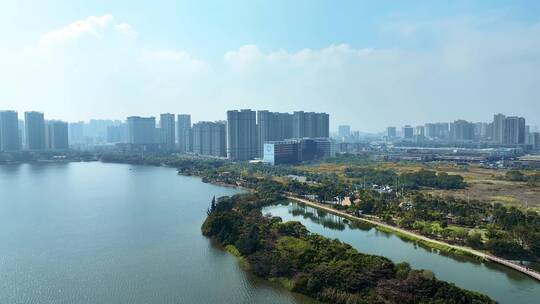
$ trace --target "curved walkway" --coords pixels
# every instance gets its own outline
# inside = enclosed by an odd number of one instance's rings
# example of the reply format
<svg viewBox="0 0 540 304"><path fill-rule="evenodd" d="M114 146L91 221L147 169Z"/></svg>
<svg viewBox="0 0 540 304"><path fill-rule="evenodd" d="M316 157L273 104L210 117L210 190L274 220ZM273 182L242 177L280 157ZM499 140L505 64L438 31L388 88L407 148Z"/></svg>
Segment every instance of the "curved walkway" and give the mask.
<svg viewBox="0 0 540 304"><path fill-rule="evenodd" d="M414 232L397 227L384 223L363 217L355 216L339 210L337 210L329 206L318 203L302 198L297 197L289 194L286 198L297 201L307 205L333 213L345 217L366 222L376 226L381 227L407 235L413 238L419 239L427 242L444 246L472 254L473 255L489 261L503 265L530 276L540 281L540 273L536 272L524 266L516 264L508 260L491 255L485 253L471 248L455 245L429 238Z"/></svg>

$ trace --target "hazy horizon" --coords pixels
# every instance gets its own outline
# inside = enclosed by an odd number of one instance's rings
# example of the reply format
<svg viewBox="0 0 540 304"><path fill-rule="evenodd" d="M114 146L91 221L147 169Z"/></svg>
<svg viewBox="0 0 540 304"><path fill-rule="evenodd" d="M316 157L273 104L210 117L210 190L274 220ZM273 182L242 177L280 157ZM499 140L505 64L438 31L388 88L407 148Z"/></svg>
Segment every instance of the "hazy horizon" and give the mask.
<svg viewBox="0 0 540 304"><path fill-rule="evenodd" d="M281 1L265 2L223 1L210 4L168 1L145 4L120 1L92 3L81 1L19 1L0 5L0 110L18 110L20 118L25 110L43 111L47 119L73 121L95 119L124 119L130 115L157 116L161 113L190 113L194 121L225 119L225 110L247 108L286 112L299 110L329 113L332 131L342 124L351 125L352 129L368 132L380 132L387 126L419 125L429 122L464 120L490 122L495 112L526 117L528 125L540 126L540 2L534 1L454 1L450 3L436 3L424 1L345 1L337 3L328 1Z"/></svg>

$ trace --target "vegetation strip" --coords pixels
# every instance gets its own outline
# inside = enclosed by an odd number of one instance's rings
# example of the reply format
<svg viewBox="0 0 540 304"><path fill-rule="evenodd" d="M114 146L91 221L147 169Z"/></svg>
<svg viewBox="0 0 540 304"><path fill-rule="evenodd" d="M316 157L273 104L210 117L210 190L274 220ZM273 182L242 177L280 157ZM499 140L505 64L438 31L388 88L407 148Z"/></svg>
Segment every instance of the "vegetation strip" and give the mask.
<svg viewBox="0 0 540 304"><path fill-rule="evenodd" d="M429 238L419 234L396 227L363 217L354 216L342 211L305 199L289 195L287 198L315 208L324 210L344 217L369 223L377 227L381 227L388 231L402 235L410 239L424 241L431 246L433 245L437 245L452 249L459 252L463 252L482 259L483 260L494 262L506 266L530 276L540 281L540 273L534 271L523 266L514 263L508 260L497 257L469 248L450 244ZM440 249L438 246L436 248Z"/></svg>
<svg viewBox="0 0 540 304"><path fill-rule="evenodd" d="M437 189L458 189L466 185L461 177L438 171L422 170L420 164L403 171L400 164L373 162L364 157L344 157L320 163L296 167L259 165L193 157L122 155L104 155L101 161L107 161L151 165L163 165L177 168L179 174L200 176L204 182L243 187L249 191L262 188L272 189L274 193L290 193L295 196L331 206L330 212L341 211L344 216L368 219L374 218L378 228L406 238L413 238L420 243L436 249L448 251L454 254L465 254L476 258L489 260L514 269L537 279L539 273L509 260L519 260L534 263L540 261L540 215L538 211L495 203L490 204L473 199L457 199L451 196L444 197L428 194ZM503 178L509 180L528 178L535 175L529 172L523 176L510 170ZM389 184L395 178L396 185Z"/></svg>
<svg viewBox="0 0 540 304"><path fill-rule="evenodd" d="M407 304L419 303L478 304L495 302L487 296L460 288L450 283L438 280L430 270L414 270L406 263L395 264L387 258L360 253L350 245L315 234L311 233L299 222L284 222L278 217L263 216L261 210L263 206L275 203L285 198L274 192L258 192L221 198L217 202L213 201L208 211L208 216L202 227L203 234L216 240L230 252L240 257L242 262L256 275L272 281L279 282L294 292L305 294L325 303L348 304L402 303Z"/></svg>

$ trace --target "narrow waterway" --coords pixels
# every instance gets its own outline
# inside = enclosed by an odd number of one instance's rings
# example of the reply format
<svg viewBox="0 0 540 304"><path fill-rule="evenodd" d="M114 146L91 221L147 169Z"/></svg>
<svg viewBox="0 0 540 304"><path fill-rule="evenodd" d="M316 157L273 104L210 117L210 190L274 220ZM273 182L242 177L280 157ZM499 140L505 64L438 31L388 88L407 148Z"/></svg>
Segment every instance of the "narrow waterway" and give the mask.
<svg viewBox="0 0 540 304"><path fill-rule="evenodd" d="M523 274L494 263L484 263L472 258L451 255L421 246L416 243L376 229L372 226L361 222L354 222L339 216L295 202L289 202L288 204L272 206L264 208L263 213L281 217L285 221L298 221L305 225L309 231L328 237L337 239L350 244L361 252L371 254L384 256L395 262L408 262L414 268L428 269L433 271L439 279L454 283L458 286L483 293L502 303L523 304L540 303L540 282Z"/></svg>

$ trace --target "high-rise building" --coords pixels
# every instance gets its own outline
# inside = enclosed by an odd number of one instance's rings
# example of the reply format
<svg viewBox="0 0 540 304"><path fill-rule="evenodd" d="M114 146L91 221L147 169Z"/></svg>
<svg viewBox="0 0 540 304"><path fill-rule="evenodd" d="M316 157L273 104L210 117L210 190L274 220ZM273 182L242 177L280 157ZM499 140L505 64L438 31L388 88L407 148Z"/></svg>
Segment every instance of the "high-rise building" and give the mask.
<svg viewBox="0 0 540 304"><path fill-rule="evenodd" d="M156 144L156 126L155 117L144 117L132 116L127 118L128 136L128 143L136 145L145 145Z"/></svg>
<svg viewBox="0 0 540 304"><path fill-rule="evenodd" d="M531 132L529 135L528 144L531 145L534 150L540 150L540 133L538 132Z"/></svg>
<svg viewBox="0 0 540 304"><path fill-rule="evenodd" d="M457 120L450 124L450 136L451 140L458 141L470 141L474 139L474 124L470 122L463 120Z"/></svg>
<svg viewBox="0 0 540 304"><path fill-rule="evenodd" d="M18 113L14 111L0 111L0 151L15 151L20 150L21 145L20 144L19 130L18 117Z"/></svg>
<svg viewBox="0 0 540 304"><path fill-rule="evenodd" d="M402 129L402 137L405 139L410 139L414 138L414 129L413 127L409 125L405 125Z"/></svg>
<svg viewBox="0 0 540 304"><path fill-rule="evenodd" d="M303 138L307 137L312 138L329 138L329 115L326 113L317 113L311 112L297 111L293 113L293 138Z"/></svg>
<svg viewBox="0 0 540 304"><path fill-rule="evenodd" d="M107 135L107 127L115 125L118 125L122 122L113 120L99 119L91 119L88 124L84 124L83 133L84 137L91 138L94 143L105 143Z"/></svg>
<svg viewBox="0 0 540 304"><path fill-rule="evenodd" d="M19 139L19 145L22 149L26 148L24 146L26 141L25 138L25 127L24 120L20 119L18 121Z"/></svg>
<svg viewBox="0 0 540 304"><path fill-rule="evenodd" d="M525 119L522 117L512 116L508 116L504 122L504 126L503 143L511 145L524 144L525 142Z"/></svg>
<svg viewBox="0 0 540 304"><path fill-rule="evenodd" d="M202 155L221 157L226 157L226 122L221 121L217 122L206 122L204 121L194 124L192 128L193 132L193 152Z"/></svg>
<svg viewBox="0 0 540 304"><path fill-rule="evenodd" d="M127 141L127 127L125 123L122 123L122 124L110 126L107 127L107 143L126 143Z"/></svg>
<svg viewBox="0 0 540 304"><path fill-rule="evenodd" d="M397 137L397 131L396 127L392 126L388 127L387 126L386 133L387 138L392 139Z"/></svg>
<svg viewBox="0 0 540 304"><path fill-rule="evenodd" d="M188 114L178 114L177 117L177 130L178 146L178 150L183 153L192 151L192 138L191 116Z"/></svg>
<svg viewBox="0 0 540 304"><path fill-rule="evenodd" d="M425 137L431 139L448 139L449 135L449 123L444 123L438 122L440 123L429 123L425 124Z"/></svg>
<svg viewBox="0 0 540 304"><path fill-rule="evenodd" d="M41 112L29 111L31 112L25 112L25 127L26 149L36 151L45 150L46 146L45 131L45 125L44 114Z"/></svg>
<svg viewBox="0 0 540 304"><path fill-rule="evenodd" d="M258 153L257 144L257 135L256 112L249 109L244 109L240 111L232 110L227 112L227 158L234 160L250 160L256 157Z"/></svg>
<svg viewBox="0 0 540 304"><path fill-rule="evenodd" d="M338 136L343 139L350 137L351 133L351 127L348 125L342 125L338 126Z"/></svg>
<svg viewBox="0 0 540 304"><path fill-rule="evenodd" d="M474 123L474 139L477 140L484 140L488 138L488 132L489 124L484 122L476 122L478 123Z"/></svg>
<svg viewBox="0 0 540 304"><path fill-rule="evenodd" d="M265 142L272 141L277 141L287 139L293 137L292 132L293 118L291 114L287 113L270 112L265 110L257 111L257 131L258 151L258 155L261 159L263 155L263 147Z"/></svg>
<svg viewBox="0 0 540 304"><path fill-rule="evenodd" d="M527 135L526 121L524 117L519 117L519 123L518 121L519 126L518 133L518 144L525 144L525 140Z"/></svg>
<svg viewBox="0 0 540 304"><path fill-rule="evenodd" d="M419 141L423 141L425 137L425 127L423 126L417 126L415 127L414 136L415 140Z"/></svg>
<svg viewBox="0 0 540 304"><path fill-rule="evenodd" d="M68 123L63 121L51 120L52 121L47 121L46 126L46 130L47 148L53 150L65 150L69 149L68 128Z"/></svg>
<svg viewBox="0 0 540 304"><path fill-rule="evenodd" d="M505 123L506 119L505 115L499 113L494 115L492 126L492 140L497 143L502 143L504 142L505 130Z"/></svg>
<svg viewBox="0 0 540 304"><path fill-rule="evenodd" d="M84 122L80 121L79 122L75 122L69 123L69 142L72 144L79 144L84 142Z"/></svg>
<svg viewBox="0 0 540 304"><path fill-rule="evenodd" d="M175 130L175 115L170 113L160 114L160 138L161 142L167 149L171 150L175 148L176 133Z"/></svg>

